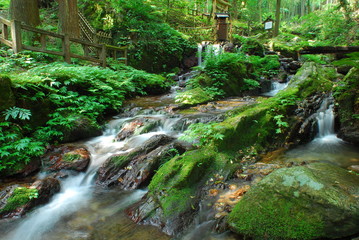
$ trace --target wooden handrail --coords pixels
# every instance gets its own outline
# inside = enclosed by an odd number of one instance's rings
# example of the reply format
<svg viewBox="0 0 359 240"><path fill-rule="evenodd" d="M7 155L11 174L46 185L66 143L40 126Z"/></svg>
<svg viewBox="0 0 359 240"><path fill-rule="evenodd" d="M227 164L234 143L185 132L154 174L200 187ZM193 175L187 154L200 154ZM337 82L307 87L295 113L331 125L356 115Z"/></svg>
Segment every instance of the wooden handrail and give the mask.
<svg viewBox="0 0 359 240"><path fill-rule="evenodd" d="M112 51L115 59L118 51L122 52L124 56L119 60L124 60L127 65L127 47L118 47L110 45L102 44L97 43L75 38L71 38L67 35L55 33L30 26L22 24L18 20L10 21L1 17L0 18L0 28L1 32L0 37L0 42L12 48L16 53L22 50L27 50L63 56L66 62L71 63L71 58L76 58L98 63L105 67L106 63L107 51ZM26 31L41 35L40 36L39 41L40 41L41 47L25 45L22 40L22 31ZM46 43L46 36L52 37L61 40L62 45L62 49L58 51L49 50ZM82 44L84 51L84 55L75 54L71 52L71 43ZM99 33L98 35L104 38L110 38L109 34L105 33ZM95 49L94 54L89 55L89 49ZM10 39L9 29L11 32L11 37Z"/></svg>

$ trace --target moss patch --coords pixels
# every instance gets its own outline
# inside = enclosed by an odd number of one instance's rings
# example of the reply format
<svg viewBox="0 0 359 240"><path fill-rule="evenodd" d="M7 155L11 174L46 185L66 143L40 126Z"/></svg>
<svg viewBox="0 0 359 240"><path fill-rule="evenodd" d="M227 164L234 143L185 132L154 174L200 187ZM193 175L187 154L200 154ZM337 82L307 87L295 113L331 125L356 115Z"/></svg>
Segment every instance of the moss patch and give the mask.
<svg viewBox="0 0 359 240"><path fill-rule="evenodd" d="M65 153L62 158L62 160L63 160L67 162L71 162L81 159L81 155L79 154L69 153Z"/></svg>
<svg viewBox="0 0 359 240"><path fill-rule="evenodd" d="M211 101L212 99L204 90L198 87L199 88L196 88L177 94L176 98L176 102L181 104L185 106L190 106L205 103Z"/></svg>
<svg viewBox="0 0 359 240"><path fill-rule="evenodd" d="M28 203L31 199L39 197L38 196L38 190L36 189L32 189L24 187L17 187L12 194L8 199L6 205L5 204L4 208L0 209L0 213L4 213L12 211L19 207L20 207Z"/></svg>

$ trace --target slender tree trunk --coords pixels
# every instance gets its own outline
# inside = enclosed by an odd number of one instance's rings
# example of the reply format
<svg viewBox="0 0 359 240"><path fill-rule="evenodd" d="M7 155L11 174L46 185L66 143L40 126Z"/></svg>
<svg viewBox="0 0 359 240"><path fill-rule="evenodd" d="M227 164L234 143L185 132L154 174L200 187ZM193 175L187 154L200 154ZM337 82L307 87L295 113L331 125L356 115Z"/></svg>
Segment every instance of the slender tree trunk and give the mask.
<svg viewBox="0 0 359 240"><path fill-rule="evenodd" d="M280 18L280 14L281 0L277 0L276 3L276 13L275 26L273 34L274 38L275 37L279 34Z"/></svg>
<svg viewBox="0 0 359 240"><path fill-rule="evenodd" d="M35 26L39 25L40 23L39 10L38 5L38 1L36 0L11 0L10 5L10 17L12 20L14 19L22 22L28 25Z"/></svg>
<svg viewBox="0 0 359 240"><path fill-rule="evenodd" d="M263 22L262 17L262 0L258 0L258 7L259 21L261 24Z"/></svg>
<svg viewBox="0 0 359 240"><path fill-rule="evenodd" d="M301 0L301 16L304 16L305 14L305 0Z"/></svg>
<svg viewBox="0 0 359 240"><path fill-rule="evenodd" d="M80 37L80 33L79 18L78 11L77 0L58 0L59 6L59 21L60 29L61 33L66 34L67 34L71 37L75 38L79 38Z"/></svg>

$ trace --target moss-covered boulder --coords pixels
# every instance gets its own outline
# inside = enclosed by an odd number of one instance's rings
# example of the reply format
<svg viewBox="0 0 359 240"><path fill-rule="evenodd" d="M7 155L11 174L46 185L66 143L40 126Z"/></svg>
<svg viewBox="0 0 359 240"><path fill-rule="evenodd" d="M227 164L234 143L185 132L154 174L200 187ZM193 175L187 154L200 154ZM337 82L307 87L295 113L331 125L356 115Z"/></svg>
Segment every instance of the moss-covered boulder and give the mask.
<svg viewBox="0 0 359 240"><path fill-rule="evenodd" d="M15 105L15 100L14 95L11 88L11 79L5 76L0 76L0 112L6 109Z"/></svg>
<svg viewBox="0 0 359 240"><path fill-rule="evenodd" d="M4 191L0 192L0 218L9 218L22 216L32 209L37 206L45 203L49 201L52 196L56 193L60 191L60 182L56 179L48 177L49 178L42 179L35 182L29 186L11 186L7 187Z"/></svg>
<svg viewBox="0 0 359 240"><path fill-rule="evenodd" d="M280 169L275 171L261 181L249 190L242 200L238 203L230 214L228 221L232 230L238 233L253 237L256 239L292 239L339 238L351 235L359 232L358 226L359 220L359 177L349 173L345 170L332 165L321 163L316 163L306 166Z"/></svg>
<svg viewBox="0 0 359 240"><path fill-rule="evenodd" d="M213 99L207 94L209 93L205 92L202 88L196 87L198 88L191 89L177 94L176 99L176 103L179 103L181 107L188 106L193 106L199 104L205 103L210 101Z"/></svg>
<svg viewBox="0 0 359 240"><path fill-rule="evenodd" d="M334 96L337 103L337 111L339 119L340 125L338 135L341 138L347 141L352 143L359 144L359 68L352 68L348 74L345 77L338 85L335 90Z"/></svg>
<svg viewBox="0 0 359 240"><path fill-rule="evenodd" d="M70 126L61 130L64 133L62 141L64 143L77 141L92 137L99 136L102 134L102 130L98 123L97 123L93 120L83 115L79 114L77 114L66 117L71 120L71 126Z"/></svg>

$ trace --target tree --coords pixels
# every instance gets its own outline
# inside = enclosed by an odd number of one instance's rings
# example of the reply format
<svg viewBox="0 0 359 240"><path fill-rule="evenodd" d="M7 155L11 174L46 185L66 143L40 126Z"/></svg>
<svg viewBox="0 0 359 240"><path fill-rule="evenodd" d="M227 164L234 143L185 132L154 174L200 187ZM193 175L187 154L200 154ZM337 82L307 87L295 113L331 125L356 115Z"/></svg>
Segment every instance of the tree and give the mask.
<svg viewBox="0 0 359 240"><path fill-rule="evenodd" d="M279 31L280 21L280 14L281 0L277 0L276 5L276 13L275 26L273 34L274 37L278 35Z"/></svg>
<svg viewBox="0 0 359 240"><path fill-rule="evenodd" d="M77 0L58 0L59 6L59 21L60 29L61 33L66 34L67 34L71 37L75 38L79 38L80 37L80 33L79 18L78 11Z"/></svg>
<svg viewBox="0 0 359 240"><path fill-rule="evenodd" d="M35 26L39 25L40 23L39 11L38 4L38 0L11 0L10 5L10 18L13 20L17 20L22 22L28 25Z"/></svg>

